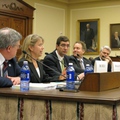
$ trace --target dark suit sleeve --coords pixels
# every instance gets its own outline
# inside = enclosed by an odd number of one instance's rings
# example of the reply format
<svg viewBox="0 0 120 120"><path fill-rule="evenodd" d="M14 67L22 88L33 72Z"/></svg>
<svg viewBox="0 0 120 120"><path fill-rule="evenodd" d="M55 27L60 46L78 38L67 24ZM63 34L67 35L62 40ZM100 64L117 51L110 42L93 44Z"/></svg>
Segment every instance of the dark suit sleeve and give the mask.
<svg viewBox="0 0 120 120"><path fill-rule="evenodd" d="M59 76L61 74L58 68L57 63L60 61L58 61L53 57L51 56L53 55L48 55L44 58L43 63L53 69L54 70L49 69L49 68L44 66L44 69L47 74L52 77L55 76Z"/></svg>
<svg viewBox="0 0 120 120"><path fill-rule="evenodd" d="M20 71L21 69L17 63L15 58L14 58L8 61L8 67L7 68L8 72L8 76L12 77L16 77L20 75ZM11 87L13 84L11 80L5 77L0 77L0 87Z"/></svg>
<svg viewBox="0 0 120 120"><path fill-rule="evenodd" d="M17 62L15 58L14 58L10 60L9 60L8 64L9 64L8 70L9 76L14 77L20 76L20 73L21 69Z"/></svg>
<svg viewBox="0 0 120 120"><path fill-rule="evenodd" d="M11 80L7 78L1 77L0 78L0 87L11 87L13 84Z"/></svg>
<svg viewBox="0 0 120 120"><path fill-rule="evenodd" d="M60 81L59 78L59 76L55 76L51 77L47 74L45 72L43 76L43 81L41 82L55 82Z"/></svg>
<svg viewBox="0 0 120 120"><path fill-rule="evenodd" d="M18 64L21 68L23 65L23 61L18 61Z"/></svg>

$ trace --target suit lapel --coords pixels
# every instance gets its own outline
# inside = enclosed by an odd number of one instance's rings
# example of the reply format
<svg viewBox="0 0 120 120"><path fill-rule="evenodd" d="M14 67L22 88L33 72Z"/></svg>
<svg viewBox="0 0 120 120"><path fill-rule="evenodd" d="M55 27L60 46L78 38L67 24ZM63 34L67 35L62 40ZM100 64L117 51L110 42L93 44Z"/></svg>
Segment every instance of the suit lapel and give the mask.
<svg viewBox="0 0 120 120"><path fill-rule="evenodd" d="M59 71L60 73L61 71L61 67L57 56L54 50L53 55L54 60L55 59L56 65ZM56 57L57 58L55 58L55 57Z"/></svg>
<svg viewBox="0 0 120 120"><path fill-rule="evenodd" d="M36 80L40 82L40 79L34 66L33 63L29 63L29 66L31 71L34 76L35 76Z"/></svg>
<svg viewBox="0 0 120 120"><path fill-rule="evenodd" d="M40 73L40 76L39 81L41 82L43 79L43 73L44 75L43 71L44 73L43 69L42 64L38 62L37 61Z"/></svg>
<svg viewBox="0 0 120 120"><path fill-rule="evenodd" d="M80 65L80 61L75 57L73 56L78 67L82 67Z"/></svg>

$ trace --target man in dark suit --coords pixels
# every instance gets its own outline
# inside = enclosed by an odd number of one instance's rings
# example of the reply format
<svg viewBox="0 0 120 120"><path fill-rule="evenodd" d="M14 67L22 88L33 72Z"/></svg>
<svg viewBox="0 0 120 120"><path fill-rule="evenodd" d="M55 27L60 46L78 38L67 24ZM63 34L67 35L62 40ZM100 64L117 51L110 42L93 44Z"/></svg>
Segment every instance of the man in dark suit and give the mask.
<svg viewBox="0 0 120 120"><path fill-rule="evenodd" d="M111 70L111 65L112 61L110 57L109 56L111 52L111 48L109 46L105 46L101 47L101 49L99 55L99 56L94 59L93 59L92 63L93 67L96 60L103 61L107 61L108 63L108 72L112 71Z"/></svg>
<svg viewBox="0 0 120 120"><path fill-rule="evenodd" d="M51 53L45 57L43 63L47 65L56 71L56 72L53 71L46 67L44 67L45 72L48 74L50 74L48 75L52 77L58 75L60 74L58 73L60 73L65 76L66 76L66 67L68 66L69 62L73 62L74 61L70 61L70 56L68 56L66 55L68 51L69 45L70 45L69 40L66 36L61 36L57 39L56 44L56 50L55 50ZM78 71L80 72L75 73L75 80L77 77L77 80L81 80L84 76L84 74L82 73L84 70L81 70L82 72ZM78 67L73 66L75 67L75 72L77 71ZM62 67L64 64L64 69L62 69L61 65ZM62 61L63 59L63 63Z"/></svg>
<svg viewBox="0 0 120 120"><path fill-rule="evenodd" d="M86 50L86 46L84 42L80 41L78 43L77 41L74 45L73 50L73 55L69 57L71 58L69 59L71 63L72 62L75 69L75 71L78 75L79 73L79 77L81 80L84 76L84 71L87 64L89 64L91 67L91 63L90 60L86 59L88 58L83 57L84 54ZM80 74L81 73L83 74Z"/></svg>
<svg viewBox="0 0 120 120"><path fill-rule="evenodd" d="M53 71L50 69L46 67L44 67L45 72L51 76L51 77L56 76L62 74L66 76L66 71L65 69L68 65L69 61L69 57L66 55L68 51L69 45L70 47L69 39L65 36L62 36L58 37L58 38L56 42L56 48L53 52L46 56L45 57L43 61L43 63L55 70L56 71Z"/></svg>
<svg viewBox="0 0 120 120"><path fill-rule="evenodd" d="M10 87L14 84L15 86L15 84L19 84L20 82L20 76L19 78L20 72L20 68L16 62L15 58L14 58L16 55L18 48L19 50L20 45L20 41L22 38L21 34L15 30L10 28L3 28L1 29L0 30L0 87Z"/></svg>

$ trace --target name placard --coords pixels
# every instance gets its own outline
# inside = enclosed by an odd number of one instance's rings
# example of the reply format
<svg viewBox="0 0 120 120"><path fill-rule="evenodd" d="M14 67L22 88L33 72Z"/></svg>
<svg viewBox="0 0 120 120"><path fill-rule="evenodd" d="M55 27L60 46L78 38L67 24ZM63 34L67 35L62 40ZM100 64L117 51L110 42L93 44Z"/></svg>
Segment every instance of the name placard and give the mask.
<svg viewBox="0 0 120 120"><path fill-rule="evenodd" d="M114 72L120 72L120 62L112 62L112 66L111 71Z"/></svg>
<svg viewBox="0 0 120 120"><path fill-rule="evenodd" d="M108 64L106 61L97 61L96 59L94 66L94 73L98 73L107 72Z"/></svg>

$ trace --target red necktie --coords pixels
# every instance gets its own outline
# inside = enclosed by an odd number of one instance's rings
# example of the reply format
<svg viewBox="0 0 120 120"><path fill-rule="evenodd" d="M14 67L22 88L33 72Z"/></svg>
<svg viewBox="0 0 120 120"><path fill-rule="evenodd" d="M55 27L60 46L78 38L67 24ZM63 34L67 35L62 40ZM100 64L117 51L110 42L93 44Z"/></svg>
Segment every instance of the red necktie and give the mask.
<svg viewBox="0 0 120 120"><path fill-rule="evenodd" d="M7 68L8 66L8 61L4 61L3 64L3 77L6 77L8 74Z"/></svg>

